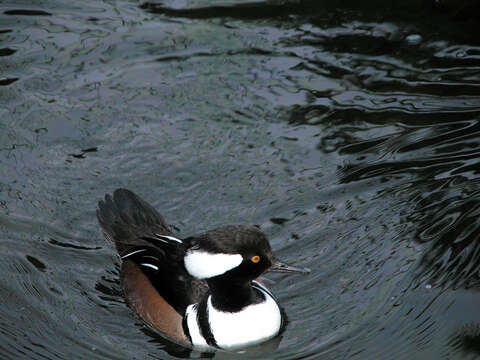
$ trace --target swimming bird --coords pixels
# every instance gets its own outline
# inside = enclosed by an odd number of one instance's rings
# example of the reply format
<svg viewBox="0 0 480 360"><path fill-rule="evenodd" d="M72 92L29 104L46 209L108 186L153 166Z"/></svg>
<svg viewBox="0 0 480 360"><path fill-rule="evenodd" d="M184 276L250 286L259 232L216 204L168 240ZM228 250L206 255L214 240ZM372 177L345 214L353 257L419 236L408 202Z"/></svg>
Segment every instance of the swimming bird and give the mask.
<svg viewBox="0 0 480 360"><path fill-rule="evenodd" d="M207 349L236 349L260 343L271 339L280 333L285 324L284 316L274 296L257 278L267 271L307 273L307 269L291 266L276 260L266 237L258 227L249 225L232 225L220 227L195 236L179 239L171 230L162 216L151 205L129 190L118 189L98 203L97 216L103 236L114 243L121 259L121 280L127 304L149 325L174 342L189 347Z"/></svg>

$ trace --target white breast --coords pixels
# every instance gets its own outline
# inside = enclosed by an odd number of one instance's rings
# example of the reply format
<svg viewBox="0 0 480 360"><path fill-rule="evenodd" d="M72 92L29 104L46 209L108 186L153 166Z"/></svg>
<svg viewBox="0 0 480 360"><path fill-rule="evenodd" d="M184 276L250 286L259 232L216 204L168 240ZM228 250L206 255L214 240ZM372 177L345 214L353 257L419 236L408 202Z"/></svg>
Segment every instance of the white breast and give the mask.
<svg viewBox="0 0 480 360"><path fill-rule="evenodd" d="M233 348L256 344L263 342L277 335L281 326L281 313L279 307L271 296L262 289L259 289L264 295L266 299L263 303L249 305L241 311L235 313L225 312L215 309L211 302L211 297L208 298L208 310L210 327L213 335L219 347L224 348Z"/></svg>

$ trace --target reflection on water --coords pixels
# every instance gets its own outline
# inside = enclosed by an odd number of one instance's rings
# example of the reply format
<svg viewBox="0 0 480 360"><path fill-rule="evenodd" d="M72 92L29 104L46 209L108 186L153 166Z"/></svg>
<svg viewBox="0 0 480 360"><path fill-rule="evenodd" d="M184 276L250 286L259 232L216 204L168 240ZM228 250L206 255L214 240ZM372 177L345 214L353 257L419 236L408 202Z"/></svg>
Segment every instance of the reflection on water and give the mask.
<svg viewBox="0 0 480 360"><path fill-rule="evenodd" d="M453 348L464 352L465 356L471 354L476 356L480 356L480 325L475 323L471 323L463 326L450 340L450 344Z"/></svg>
<svg viewBox="0 0 480 360"><path fill-rule="evenodd" d="M477 33L479 8L477 0L385 3L378 1L264 1L130 1L73 3L59 0L44 3L4 2L0 7L0 166L0 226L2 233L1 295L5 299L0 317L1 359L122 358L220 358L425 359L478 357L480 243L479 239L480 43ZM289 316L289 325L277 344L264 344L239 354L201 354L170 343L144 326L124 304L119 282L118 261L113 247L101 238L95 219L95 203L106 193L120 186L130 188L155 204L182 236L230 223L256 223L269 235L274 250L286 261L311 268L313 273L301 279L276 276L270 286Z"/></svg>
<svg viewBox="0 0 480 360"><path fill-rule="evenodd" d="M458 120L453 123L425 125L409 128L392 138L370 142L370 147L366 147L367 141L362 142L362 152L372 152L384 148L382 160L371 163L351 166L343 170L343 182L350 182L380 176L384 178L409 175L407 184L397 190L401 196L407 195L412 207L407 220L415 222L417 227L416 241L430 244L430 249L423 254L419 274L423 278L439 286L460 287L478 286L479 264L478 217L479 211L478 182L475 178L479 168L479 124L477 120L463 121ZM388 155L387 149L396 152Z"/></svg>

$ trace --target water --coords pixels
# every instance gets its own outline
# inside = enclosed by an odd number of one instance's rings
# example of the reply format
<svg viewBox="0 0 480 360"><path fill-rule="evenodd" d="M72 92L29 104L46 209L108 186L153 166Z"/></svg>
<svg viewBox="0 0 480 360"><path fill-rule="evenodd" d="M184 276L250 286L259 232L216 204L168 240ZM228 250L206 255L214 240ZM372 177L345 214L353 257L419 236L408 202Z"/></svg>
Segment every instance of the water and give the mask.
<svg viewBox="0 0 480 360"><path fill-rule="evenodd" d="M213 356L179 349L147 329L124 303L119 282L119 262L112 246L100 237L95 215L96 201L119 186L130 188L155 205L182 236L233 223L256 223L267 233L280 259L313 269L309 276L270 276L275 282L271 287L289 316L289 324L281 339L238 354L215 354L215 358L336 359L462 359L480 357L480 242L479 238L480 188L480 41L478 37L478 9L476 1L388 4L384 2L318 1L251 2L165 1L40 1L3 1L0 5L0 186L1 270L0 353L2 359L147 359Z"/></svg>

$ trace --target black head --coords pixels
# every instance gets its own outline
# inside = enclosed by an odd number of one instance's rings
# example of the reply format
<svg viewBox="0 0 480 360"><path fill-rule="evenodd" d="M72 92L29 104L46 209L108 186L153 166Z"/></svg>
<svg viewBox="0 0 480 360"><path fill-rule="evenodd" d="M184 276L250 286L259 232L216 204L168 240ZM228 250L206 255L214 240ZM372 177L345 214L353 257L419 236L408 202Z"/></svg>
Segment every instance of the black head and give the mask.
<svg viewBox="0 0 480 360"><path fill-rule="evenodd" d="M217 277L225 277L246 281L253 280L266 271L306 272L302 269L292 267L274 260L270 245L265 235L257 227L248 225L231 225L212 230L200 236L189 238L190 246L186 253L184 261L186 269L191 275L200 279L209 279Z"/></svg>

